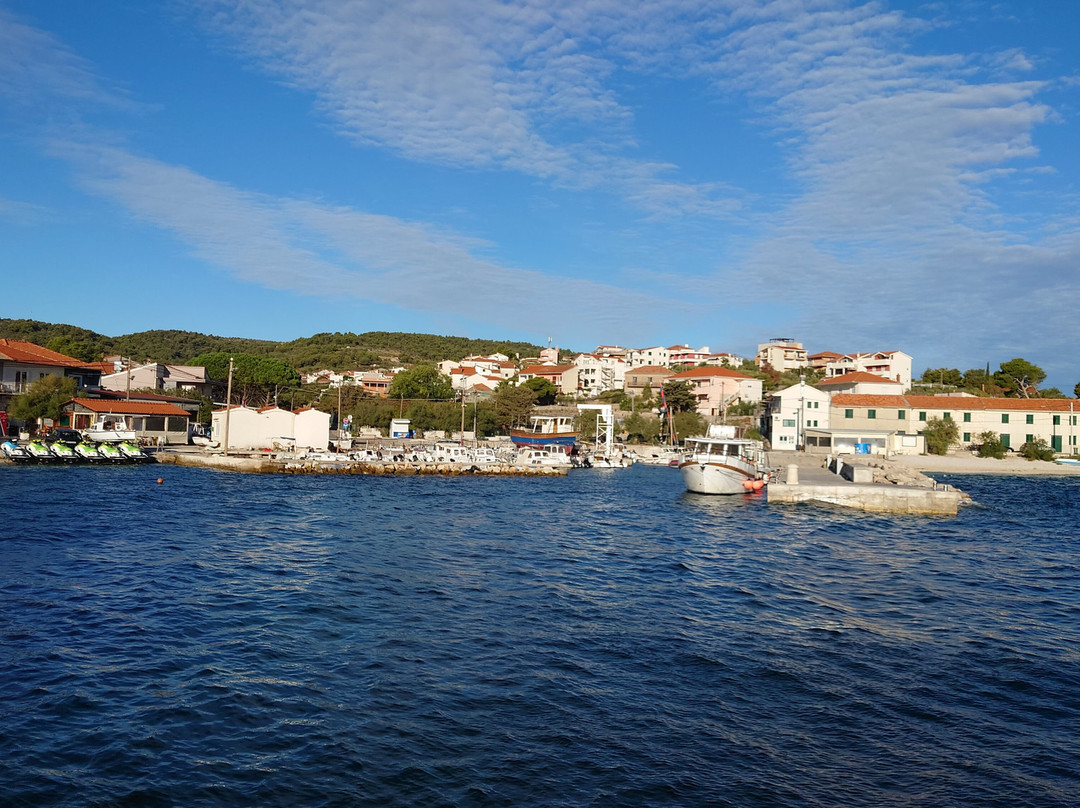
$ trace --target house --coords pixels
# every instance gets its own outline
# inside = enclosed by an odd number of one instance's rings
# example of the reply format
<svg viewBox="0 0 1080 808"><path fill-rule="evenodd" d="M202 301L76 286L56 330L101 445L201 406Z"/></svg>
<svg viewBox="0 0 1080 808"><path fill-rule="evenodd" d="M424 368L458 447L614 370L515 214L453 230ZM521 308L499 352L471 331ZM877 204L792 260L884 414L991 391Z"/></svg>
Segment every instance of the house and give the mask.
<svg viewBox="0 0 1080 808"><path fill-rule="evenodd" d="M186 390L194 391L203 396L211 397L214 384L209 378L205 367L197 366L174 365L153 362L122 369L118 372L107 373L100 377L100 386L105 389L116 391L124 391L132 389Z"/></svg>
<svg viewBox="0 0 1080 808"><path fill-rule="evenodd" d="M824 372L827 364L840 358L843 355L832 351L822 351L808 356L808 364L811 369Z"/></svg>
<svg viewBox="0 0 1080 808"><path fill-rule="evenodd" d="M753 403L760 402L762 398L762 381L725 367L696 367L685 371L671 375L665 380L665 384L669 384L673 381L684 381L690 384L698 400L697 411L704 416L724 416L731 405L739 403Z"/></svg>
<svg viewBox="0 0 1080 808"><path fill-rule="evenodd" d="M622 390L626 372L626 361L621 357L592 354L580 354L574 358L574 363L578 368L578 392L585 397L594 397L605 391L616 390Z"/></svg>
<svg viewBox="0 0 1080 808"><path fill-rule="evenodd" d="M799 383L772 393L762 420L762 433L768 438L773 449L782 450L791 450L805 446L805 436L808 429L829 429L830 397L828 392L804 383Z"/></svg>
<svg viewBox="0 0 1080 808"><path fill-rule="evenodd" d="M710 350L708 346L695 349L685 345L678 345L667 348L670 365L695 365L701 362L710 356Z"/></svg>
<svg viewBox="0 0 1080 808"><path fill-rule="evenodd" d="M992 432L999 436L1006 447L1016 449L1028 441L1041 438L1056 452L1067 455L1080 455L1080 424L1080 402L1074 399L1047 399L993 398L968 396L882 395L837 394L832 397L830 405L830 421L833 428L856 429L877 429L910 436L920 434L932 418L955 421L959 432L958 446L967 446L978 442L980 433Z"/></svg>
<svg viewBox="0 0 1080 808"><path fill-rule="evenodd" d="M49 375L74 378L78 390L96 389L100 383L101 369L83 361L22 340L0 339L0 411L6 412L11 398L26 391L32 382Z"/></svg>
<svg viewBox="0 0 1080 808"><path fill-rule="evenodd" d="M725 352L711 354L700 360L700 363L711 366L725 366L733 369L737 369L741 367L745 361L741 356Z"/></svg>
<svg viewBox="0 0 1080 808"><path fill-rule="evenodd" d="M660 389L664 380L673 375L672 371L666 367L651 365L644 365L626 370L623 389L627 394L633 397L643 396L646 385L654 395Z"/></svg>
<svg viewBox="0 0 1080 808"><path fill-rule="evenodd" d="M901 351L881 351L873 353L862 353L846 354L825 363L826 377L840 376L855 371L859 371L885 377L901 383L901 393L910 390L912 377L912 357Z"/></svg>
<svg viewBox="0 0 1080 808"><path fill-rule="evenodd" d="M61 426L78 430L88 430L95 421L104 416L112 415L124 417L133 427L138 439L165 445L188 444L190 418L189 413L173 404L161 401L144 401L94 398L73 398L61 406Z"/></svg>
<svg viewBox="0 0 1080 808"><path fill-rule="evenodd" d="M791 370L808 367L809 363L807 353L802 344L789 338L775 338L766 343L759 344L755 362L759 368L770 367L775 371L781 373Z"/></svg>
<svg viewBox="0 0 1080 808"><path fill-rule="evenodd" d="M669 367L671 363L669 351L667 347L661 346L653 346L651 347L633 350L629 351L628 364L630 368L635 368L643 366L652 366Z"/></svg>
<svg viewBox="0 0 1080 808"><path fill-rule="evenodd" d="M861 371L854 371L837 376L827 377L816 384L818 387L830 395L843 393L860 394L869 394L898 395L904 393L905 389L901 383L888 378Z"/></svg>
<svg viewBox="0 0 1080 808"><path fill-rule="evenodd" d="M576 394L578 387L578 367L573 364L567 365L535 365L523 369L518 373L519 385L533 378L543 378L555 385L560 394Z"/></svg>

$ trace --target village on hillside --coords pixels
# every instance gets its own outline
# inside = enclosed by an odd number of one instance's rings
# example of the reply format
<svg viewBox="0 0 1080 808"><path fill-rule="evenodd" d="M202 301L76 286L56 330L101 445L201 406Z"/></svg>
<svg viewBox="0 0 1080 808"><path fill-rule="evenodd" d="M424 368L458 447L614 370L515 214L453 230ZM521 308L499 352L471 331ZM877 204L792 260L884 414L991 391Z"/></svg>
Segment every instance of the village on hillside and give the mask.
<svg viewBox="0 0 1080 808"><path fill-rule="evenodd" d="M1057 455L1078 455L1077 399L1040 396L1038 369L1021 360L1002 364L1002 372L929 371L913 380L912 357L901 350L809 353L799 341L781 337L760 344L753 358L682 345L633 349L603 344L590 353L570 354L549 346L534 357L512 357L499 353L445 360L431 365L362 370L322 370L301 375L299 385L240 383L202 366L133 361L117 355L89 363L23 340L0 339L0 427L6 437L61 429L86 430L108 418L127 418L141 443L159 445L185 444L205 433L223 412L244 410L272 425L270 431L322 450L343 435L392 435L390 420L407 423L410 432L469 433L472 438L503 432L544 410L598 401L613 408L618 439L635 442L671 442L705 432L710 424L729 423L773 449L823 453L912 454L976 451L988 442L1003 453L1031 447ZM1019 362L1036 372L1009 375L1009 365Z"/></svg>

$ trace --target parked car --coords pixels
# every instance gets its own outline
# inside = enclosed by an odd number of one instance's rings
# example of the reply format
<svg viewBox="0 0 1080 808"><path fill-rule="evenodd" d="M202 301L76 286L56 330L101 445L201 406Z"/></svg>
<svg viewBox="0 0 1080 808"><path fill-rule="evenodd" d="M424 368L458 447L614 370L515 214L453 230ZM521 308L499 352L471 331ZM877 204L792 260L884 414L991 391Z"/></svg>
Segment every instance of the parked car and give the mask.
<svg viewBox="0 0 1080 808"><path fill-rule="evenodd" d="M67 429L63 428L54 430L48 437L49 442L59 442L73 448L83 441L83 436L79 431L72 429Z"/></svg>

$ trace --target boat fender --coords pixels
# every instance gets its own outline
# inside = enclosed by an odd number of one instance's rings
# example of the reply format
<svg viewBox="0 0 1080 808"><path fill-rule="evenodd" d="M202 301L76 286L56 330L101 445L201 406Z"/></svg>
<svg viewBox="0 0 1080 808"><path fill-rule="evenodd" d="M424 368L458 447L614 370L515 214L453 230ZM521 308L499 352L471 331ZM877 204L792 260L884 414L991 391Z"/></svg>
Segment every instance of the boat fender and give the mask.
<svg viewBox="0 0 1080 808"><path fill-rule="evenodd" d="M754 481L749 480L745 480L742 484L744 488L748 491L752 491L754 488Z"/></svg>

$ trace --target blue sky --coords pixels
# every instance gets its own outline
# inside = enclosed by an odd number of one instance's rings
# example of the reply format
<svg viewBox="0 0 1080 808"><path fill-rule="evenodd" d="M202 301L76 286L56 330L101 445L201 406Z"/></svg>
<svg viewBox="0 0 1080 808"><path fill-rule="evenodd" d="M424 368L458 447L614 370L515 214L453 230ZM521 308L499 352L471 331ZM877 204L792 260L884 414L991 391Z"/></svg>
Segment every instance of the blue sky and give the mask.
<svg viewBox="0 0 1080 808"><path fill-rule="evenodd" d="M1071 2L852 3L839 0L642 0L397 0L393 2L52 0L0 0L0 315L70 323L112 335L163 327L284 341L322 331L398 330L555 343L582 351L607 342L636 347L685 343L749 355L771 336L793 336L813 351L906 350L919 374L927 366L981 367L1021 356L1040 364L1066 393L1080 378L1073 348L1080 340L1078 125L1080 7Z"/></svg>

